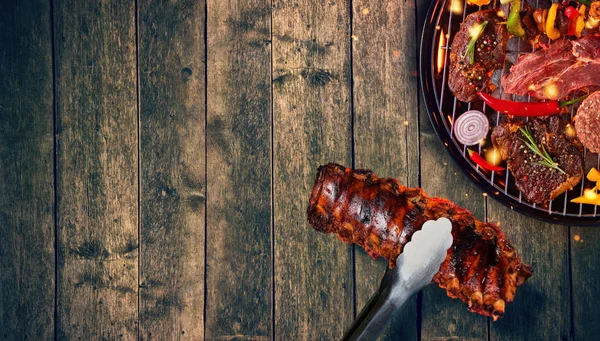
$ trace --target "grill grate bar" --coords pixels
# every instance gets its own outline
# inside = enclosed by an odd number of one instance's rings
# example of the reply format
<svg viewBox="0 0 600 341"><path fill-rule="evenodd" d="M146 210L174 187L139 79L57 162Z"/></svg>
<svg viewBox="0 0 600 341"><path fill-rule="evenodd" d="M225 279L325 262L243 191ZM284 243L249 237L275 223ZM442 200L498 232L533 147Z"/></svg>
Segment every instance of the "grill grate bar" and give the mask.
<svg viewBox="0 0 600 341"><path fill-rule="evenodd" d="M446 52L444 56L444 67L442 79L442 84L446 84L446 78L448 69L447 64L448 66L448 53ZM447 34L447 41L446 46L450 46L449 45L451 34L450 35L451 29L452 17L451 10L448 16L449 17L448 22L446 34ZM440 99L438 105L440 112L441 115L442 113L442 108L444 101L445 87L443 86L441 90ZM445 8L447 2L451 6L451 2L446 1L444 5ZM442 29L441 33L444 34L444 32ZM464 7L466 7L466 3L465 2Z"/></svg>

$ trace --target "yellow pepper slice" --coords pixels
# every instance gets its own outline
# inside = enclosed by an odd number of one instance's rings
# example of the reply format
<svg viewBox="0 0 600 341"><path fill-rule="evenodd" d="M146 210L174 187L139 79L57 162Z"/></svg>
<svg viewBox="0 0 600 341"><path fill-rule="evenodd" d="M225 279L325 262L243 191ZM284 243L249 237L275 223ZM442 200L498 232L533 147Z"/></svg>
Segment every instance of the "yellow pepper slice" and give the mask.
<svg viewBox="0 0 600 341"><path fill-rule="evenodd" d="M572 200L571 201L572 203L576 203L587 204L596 205L600 206L600 195L596 193L596 191L591 189L587 189L589 190L584 191L584 195L579 197Z"/></svg>
<svg viewBox="0 0 600 341"><path fill-rule="evenodd" d="M548 12L548 16L546 20L546 33L549 38L553 40L559 39L560 35L560 31L554 27L555 22L559 5L560 4L553 4L550 8Z"/></svg>
<svg viewBox="0 0 600 341"><path fill-rule="evenodd" d="M600 173L596 168L592 168L586 176L588 180L596 182L596 186L591 189L587 189L584 191L584 195L571 200L572 203L590 204L600 206L600 194L597 192L600 188Z"/></svg>
<svg viewBox="0 0 600 341"><path fill-rule="evenodd" d="M579 16L576 23L576 30L575 34L577 38L581 37L581 33L585 26L585 13L586 7L585 5L581 5L579 9Z"/></svg>
<svg viewBox="0 0 600 341"><path fill-rule="evenodd" d="M600 180L600 171L599 171L594 168L592 168L586 176L589 181L599 182ZM600 187L597 183L597 186L595 187Z"/></svg>

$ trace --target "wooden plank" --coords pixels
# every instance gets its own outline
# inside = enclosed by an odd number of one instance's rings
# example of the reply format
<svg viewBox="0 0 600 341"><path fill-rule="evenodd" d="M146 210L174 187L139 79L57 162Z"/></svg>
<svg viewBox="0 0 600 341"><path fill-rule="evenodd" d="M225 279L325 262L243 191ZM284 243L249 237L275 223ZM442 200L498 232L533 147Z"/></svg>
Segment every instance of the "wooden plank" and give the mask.
<svg viewBox="0 0 600 341"><path fill-rule="evenodd" d="M188 0L175 2L159 0L139 1L140 130L141 190L140 334L143 339L168 340L184 339L199 340L204 339L204 299L205 187L205 42L205 1Z"/></svg>
<svg viewBox="0 0 600 341"><path fill-rule="evenodd" d="M480 220L485 220L485 201L480 189L465 176L448 154L434 132L428 117L425 107L421 105L421 154L422 158L421 169L422 186L429 195L434 196L444 197L469 210ZM454 339L459 340L481 340L487 338L487 318L468 312L467 305L460 300L447 297L445 290L441 289L436 285L432 284L423 290L422 313L422 340Z"/></svg>
<svg viewBox="0 0 600 341"><path fill-rule="evenodd" d="M367 0L353 2L353 46L355 163L357 168L372 168L378 175L398 178L407 186L418 186L418 140L417 73L415 9L415 1L383 3ZM357 309L360 310L377 289L386 266L386 261L375 262L362 248L356 248L356 279ZM388 339L417 340L417 303L415 297L403 307L400 313L395 317L383 338Z"/></svg>
<svg viewBox="0 0 600 341"><path fill-rule="evenodd" d="M470 210L480 220L485 220L485 202L480 189L465 176L446 151L434 131L428 116L427 110L421 97L420 113L421 169L421 185L429 195L448 198L457 204ZM487 338L487 318L468 312L466 304L459 300L449 298L444 290L433 284L423 290L422 303L421 340L430 340L448 339L455 340L482 340ZM431 2L427 0L417 0L418 37L420 38L426 15Z"/></svg>
<svg viewBox="0 0 600 341"><path fill-rule="evenodd" d="M0 338L4 340L30 339L37 340L48 340L54 337L54 293L55 283L54 238L53 141L52 45L49 2L42 0L23 3L2 4L0 12L0 76L0 161Z"/></svg>
<svg viewBox="0 0 600 341"><path fill-rule="evenodd" d="M353 288L351 246L346 246L333 236L317 233L306 222L306 210L317 167L330 161L351 166L351 112L350 9L346 1L299 1L278 1L273 3L273 55L274 183L275 313L275 336L277 340L333 340L341 337L353 320Z"/></svg>
<svg viewBox="0 0 600 341"><path fill-rule="evenodd" d="M600 270L600 231L596 225L592 227L571 227L570 249L571 255L572 277L571 281L572 285L573 329L574 333L573 340L592 340L596 338L600 335L600 314L596 313L600 304L600 287L598 281Z"/></svg>
<svg viewBox="0 0 600 341"><path fill-rule="evenodd" d="M535 220L524 215L513 212L493 200L488 200L489 221L500 222L500 226L524 261L532 265L534 269L534 274L517 292L514 303L507 305L504 317L496 322L491 322L490 335L490 340L571 340L571 326L570 293L568 242L569 235L567 226L555 225Z"/></svg>
<svg viewBox="0 0 600 341"><path fill-rule="evenodd" d="M138 158L136 83L136 50L135 3L119 1L89 2L67 0L54 2L57 104L57 195L58 233L58 308L57 339L136 339L138 335Z"/></svg>
<svg viewBox="0 0 600 341"><path fill-rule="evenodd" d="M208 115L207 138L208 155L207 192L207 271L206 340L264 340L272 338L272 303L271 211L271 91L270 0L208 0Z"/></svg>

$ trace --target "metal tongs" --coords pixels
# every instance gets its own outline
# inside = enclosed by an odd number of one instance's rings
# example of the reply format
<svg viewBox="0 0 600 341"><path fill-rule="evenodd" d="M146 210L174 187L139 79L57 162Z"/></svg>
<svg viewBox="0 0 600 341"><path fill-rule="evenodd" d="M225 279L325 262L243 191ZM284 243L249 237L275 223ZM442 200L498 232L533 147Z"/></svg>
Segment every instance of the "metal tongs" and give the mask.
<svg viewBox="0 0 600 341"><path fill-rule="evenodd" d="M378 290L371 298L359 314L351 327L346 333L342 340L375 340L389 323L395 311L399 309L411 297L432 281L434 274L438 272L441 264L445 258L448 250L452 246L453 239L451 234L452 226L450 221L445 218L441 218L436 221L431 220L426 222L421 230L414 233L410 242L405 245L403 251L397 259L395 268L391 269L388 267Z"/></svg>

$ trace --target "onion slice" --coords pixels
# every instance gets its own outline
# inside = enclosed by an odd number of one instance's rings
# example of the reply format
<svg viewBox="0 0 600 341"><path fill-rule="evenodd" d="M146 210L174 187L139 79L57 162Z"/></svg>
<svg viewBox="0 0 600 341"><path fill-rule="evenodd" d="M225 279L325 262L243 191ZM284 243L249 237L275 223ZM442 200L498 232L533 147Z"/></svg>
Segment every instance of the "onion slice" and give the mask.
<svg viewBox="0 0 600 341"><path fill-rule="evenodd" d="M473 145L478 143L486 137L489 130L489 122L486 116L481 111L475 110L469 110L458 117L454 123L454 132L457 140L461 143L468 146Z"/></svg>

